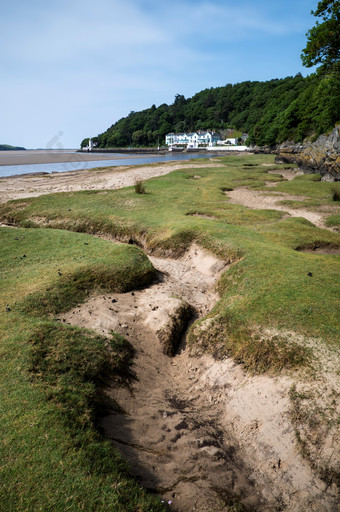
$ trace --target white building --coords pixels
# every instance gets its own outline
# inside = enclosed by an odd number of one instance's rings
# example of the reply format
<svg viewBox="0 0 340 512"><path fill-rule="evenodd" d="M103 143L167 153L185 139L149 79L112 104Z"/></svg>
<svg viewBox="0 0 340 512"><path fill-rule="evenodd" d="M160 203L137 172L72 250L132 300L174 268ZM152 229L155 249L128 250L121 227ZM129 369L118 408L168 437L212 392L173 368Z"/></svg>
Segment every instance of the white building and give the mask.
<svg viewBox="0 0 340 512"><path fill-rule="evenodd" d="M186 133L171 133L167 134L165 139L166 143L170 148L175 147L183 147L192 148L207 147L216 145L221 139L220 134L216 132L208 131L202 131L200 130L196 132Z"/></svg>
<svg viewBox="0 0 340 512"><path fill-rule="evenodd" d="M218 141L218 145L237 145L238 141L238 138L226 138L228 139Z"/></svg>

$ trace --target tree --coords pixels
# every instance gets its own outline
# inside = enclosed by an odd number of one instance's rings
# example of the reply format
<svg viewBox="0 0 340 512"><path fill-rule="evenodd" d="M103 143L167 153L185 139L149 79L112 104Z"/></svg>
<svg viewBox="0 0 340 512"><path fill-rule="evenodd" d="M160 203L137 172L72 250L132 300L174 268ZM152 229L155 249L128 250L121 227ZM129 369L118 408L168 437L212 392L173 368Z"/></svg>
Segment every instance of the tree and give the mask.
<svg viewBox="0 0 340 512"><path fill-rule="evenodd" d="M83 147L88 147L89 143L89 138L85 138L81 143L81 149L85 148Z"/></svg>
<svg viewBox="0 0 340 512"><path fill-rule="evenodd" d="M307 67L311 67L321 63L320 71L326 71L333 70L339 72L340 48L340 0L320 0L316 10L311 12L314 16L324 19L321 23L317 20L315 25L306 33L307 39L306 48L302 49L301 57L303 65Z"/></svg>
<svg viewBox="0 0 340 512"><path fill-rule="evenodd" d="M134 145L141 146L146 145L148 141L147 138L147 134L142 130L138 130L132 133L132 141Z"/></svg>

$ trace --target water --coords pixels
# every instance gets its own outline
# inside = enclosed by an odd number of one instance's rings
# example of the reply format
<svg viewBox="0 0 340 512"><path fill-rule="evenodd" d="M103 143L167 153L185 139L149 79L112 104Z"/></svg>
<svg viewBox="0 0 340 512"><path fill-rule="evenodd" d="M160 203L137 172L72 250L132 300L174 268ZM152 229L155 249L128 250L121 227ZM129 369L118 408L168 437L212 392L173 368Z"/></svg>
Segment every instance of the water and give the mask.
<svg viewBox="0 0 340 512"><path fill-rule="evenodd" d="M36 164L6 165L0 167L0 177L6 177L18 175L45 172L49 173L56 172L62 172L101 167L120 166L146 164L160 162L166 162L182 160L187 160L195 158L206 158L207 154L191 153L182 153L178 154L169 152L165 155L143 155L131 158L122 153L117 153L111 160L86 161L81 153L76 153L80 156L78 161Z"/></svg>

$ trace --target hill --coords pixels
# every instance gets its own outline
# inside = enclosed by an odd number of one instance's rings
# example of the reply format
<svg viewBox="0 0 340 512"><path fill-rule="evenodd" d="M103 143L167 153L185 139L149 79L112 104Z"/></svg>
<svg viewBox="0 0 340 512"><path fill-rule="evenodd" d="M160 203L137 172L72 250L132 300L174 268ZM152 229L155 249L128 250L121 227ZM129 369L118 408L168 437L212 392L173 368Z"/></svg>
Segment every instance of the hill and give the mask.
<svg viewBox="0 0 340 512"><path fill-rule="evenodd" d="M22 147L13 146L5 144L0 144L0 151L4 151L21 150L26 150L26 148Z"/></svg>
<svg viewBox="0 0 340 512"><path fill-rule="evenodd" d="M274 79L266 82L248 81L204 90L187 99L182 95L177 94L172 105L163 104L157 107L153 105L148 109L138 112L132 112L126 117L119 120L93 140L102 148L108 147L151 146L164 143L165 135L170 132L192 131L200 129L212 129L220 131L232 129L249 133L248 143L261 146L267 145L272 146L287 140L299 142L308 137L316 137L331 130L339 119L340 105L339 85L335 76L314 74L304 78L301 74L280 79ZM85 146L89 139L83 139L81 146Z"/></svg>

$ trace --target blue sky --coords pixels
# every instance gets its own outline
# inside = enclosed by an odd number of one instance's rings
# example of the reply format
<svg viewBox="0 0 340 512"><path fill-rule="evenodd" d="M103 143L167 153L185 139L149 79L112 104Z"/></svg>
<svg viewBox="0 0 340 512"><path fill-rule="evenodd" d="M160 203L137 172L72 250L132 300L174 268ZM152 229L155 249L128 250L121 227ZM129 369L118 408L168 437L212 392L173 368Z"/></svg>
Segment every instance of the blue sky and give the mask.
<svg viewBox="0 0 340 512"><path fill-rule="evenodd" d="M1 6L0 29L0 61L1 79L0 142L29 148L62 147L67 148L78 147L83 138L101 133L121 117L155 104L172 103L177 92L189 97L203 89L248 80L267 80L301 73L305 76L313 71L303 68L299 56L306 43L306 31L314 25L315 19L309 12L317 6L317 0L233 0L122 0L57 0L13 0Z"/></svg>

